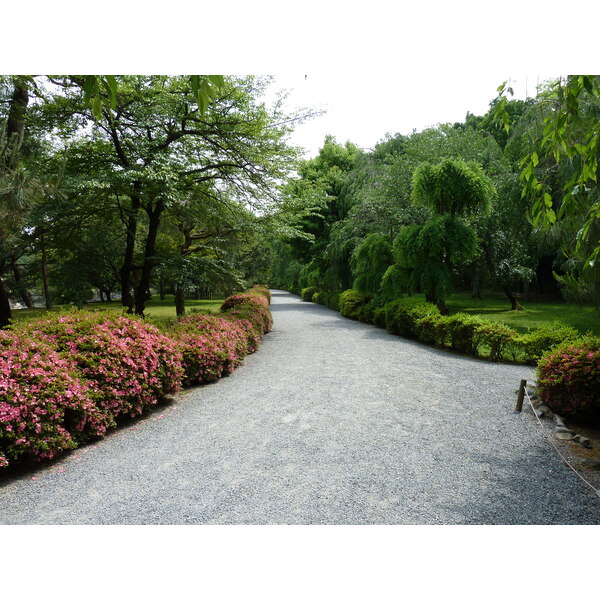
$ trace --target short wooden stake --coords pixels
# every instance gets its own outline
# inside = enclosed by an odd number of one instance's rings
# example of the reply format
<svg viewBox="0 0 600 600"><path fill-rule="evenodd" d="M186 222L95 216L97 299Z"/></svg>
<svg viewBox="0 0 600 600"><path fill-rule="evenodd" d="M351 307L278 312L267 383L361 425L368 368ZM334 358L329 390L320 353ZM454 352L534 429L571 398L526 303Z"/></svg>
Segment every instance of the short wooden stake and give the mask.
<svg viewBox="0 0 600 600"><path fill-rule="evenodd" d="M520 386L519 388L517 402L515 410L517 412L521 412L522 410L523 403L526 385L527 384L527 380L523 379L520 382Z"/></svg>

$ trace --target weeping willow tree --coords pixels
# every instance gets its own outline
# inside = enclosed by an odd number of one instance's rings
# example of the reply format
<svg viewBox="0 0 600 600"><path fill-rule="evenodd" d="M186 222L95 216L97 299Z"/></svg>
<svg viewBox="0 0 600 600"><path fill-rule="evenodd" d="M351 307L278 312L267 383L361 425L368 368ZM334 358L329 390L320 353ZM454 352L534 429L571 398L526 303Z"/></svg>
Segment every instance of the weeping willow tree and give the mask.
<svg viewBox="0 0 600 600"><path fill-rule="evenodd" d="M489 215L496 193L493 184L478 165L458 160L447 159L436 165L424 162L414 171L411 202L416 206L423 206L429 209L431 217L424 225L410 225L401 230L394 242L395 268L404 272L408 290L424 293L427 301L437 304L443 314L449 313L444 301L452 288L452 272L454 268L472 263L478 255L479 243L473 224L478 215Z"/></svg>
<svg viewBox="0 0 600 600"><path fill-rule="evenodd" d="M392 247L388 236L381 234L369 234L356 248L351 257L351 267L355 278L353 287L357 290L368 294L375 295L379 293L382 277L386 271L393 262Z"/></svg>

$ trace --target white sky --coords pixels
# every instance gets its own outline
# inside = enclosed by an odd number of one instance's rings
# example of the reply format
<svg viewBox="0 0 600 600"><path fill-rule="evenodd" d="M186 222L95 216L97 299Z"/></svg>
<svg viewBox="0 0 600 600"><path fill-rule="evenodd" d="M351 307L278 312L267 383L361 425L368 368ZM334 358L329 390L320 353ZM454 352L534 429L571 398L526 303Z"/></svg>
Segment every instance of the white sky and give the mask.
<svg viewBox="0 0 600 600"><path fill-rule="evenodd" d="M414 128L418 131L442 123L464 121L467 111L480 116L488 110L490 101L496 97L498 86L508 79L515 92L514 98L523 98L535 95L537 83L560 74L555 73L518 75L507 72L495 71L478 75L446 76L439 74L434 78L424 75L407 78L392 76L380 79L377 83L373 94L366 98L357 93L355 76L351 73L331 73L285 74L277 75L272 89L288 89L290 93L285 105L290 108L301 107L315 107L325 109L327 113L298 125L290 140L294 143L307 149L306 158L314 157L322 146L326 134L334 135L338 143L350 141L364 149L370 149L388 133L410 134Z"/></svg>

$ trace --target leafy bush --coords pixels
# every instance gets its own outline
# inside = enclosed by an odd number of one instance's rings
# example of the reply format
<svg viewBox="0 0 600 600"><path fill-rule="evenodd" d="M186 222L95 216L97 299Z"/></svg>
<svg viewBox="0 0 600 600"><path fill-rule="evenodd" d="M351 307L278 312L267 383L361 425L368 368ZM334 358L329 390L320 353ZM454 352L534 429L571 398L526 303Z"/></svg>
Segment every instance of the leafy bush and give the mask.
<svg viewBox="0 0 600 600"><path fill-rule="evenodd" d="M340 310L340 293L336 292L333 292L329 294L327 301L327 306L332 309L338 311Z"/></svg>
<svg viewBox="0 0 600 600"><path fill-rule="evenodd" d="M417 330L418 321L423 318L433 315L438 315L439 311L438 307L421 299L412 297L395 300L385 305L385 322L387 330L402 336L412 338L418 337Z"/></svg>
<svg viewBox="0 0 600 600"><path fill-rule="evenodd" d="M313 286L308 286L310 287L303 288L301 291L301 296L303 300L310 302L312 302L314 294L321 291L319 287Z"/></svg>
<svg viewBox="0 0 600 600"><path fill-rule="evenodd" d="M515 338L514 343L524 354L529 360L533 361L540 358L542 354L564 341L573 340L581 336L574 328L567 326L557 321L551 324L545 324L529 331L528 333L519 335Z"/></svg>
<svg viewBox="0 0 600 600"><path fill-rule="evenodd" d="M475 345L481 354L483 347L489 348L489 359L493 361L499 361L506 357L504 352L511 347L518 335L516 331L508 326L495 322L482 320L474 333L475 337Z"/></svg>
<svg viewBox="0 0 600 600"><path fill-rule="evenodd" d="M600 420L600 338L588 336L568 341L557 346L543 355L537 366L537 376L538 390L541 400L554 411L566 417L574 417L582 419Z"/></svg>
<svg viewBox="0 0 600 600"><path fill-rule="evenodd" d="M329 294L327 292L323 291L319 291L314 294L312 298L312 302L323 305L327 305L328 301Z"/></svg>
<svg viewBox="0 0 600 600"><path fill-rule="evenodd" d="M365 306L370 300L369 296L365 293L350 289L341 293L339 297L339 308L341 315L350 318L357 320L363 320Z"/></svg>
<svg viewBox="0 0 600 600"><path fill-rule="evenodd" d="M481 324L481 320L474 316L462 313L455 314L444 318L446 334L448 337L448 346L459 352L470 354L477 354L477 348L475 334Z"/></svg>

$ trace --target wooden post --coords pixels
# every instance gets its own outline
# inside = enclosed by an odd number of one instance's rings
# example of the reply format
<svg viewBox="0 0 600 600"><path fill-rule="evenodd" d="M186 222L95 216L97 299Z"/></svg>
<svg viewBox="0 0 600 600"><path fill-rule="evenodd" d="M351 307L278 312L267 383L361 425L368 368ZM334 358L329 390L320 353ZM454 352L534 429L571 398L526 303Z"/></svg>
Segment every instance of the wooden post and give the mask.
<svg viewBox="0 0 600 600"><path fill-rule="evenodd" d="M527 384L527 380L522 379L520 382L520 386L519 388L517 402L515 410L517 412L521 412L522 410L523 403L526 385Z"/></svg>

